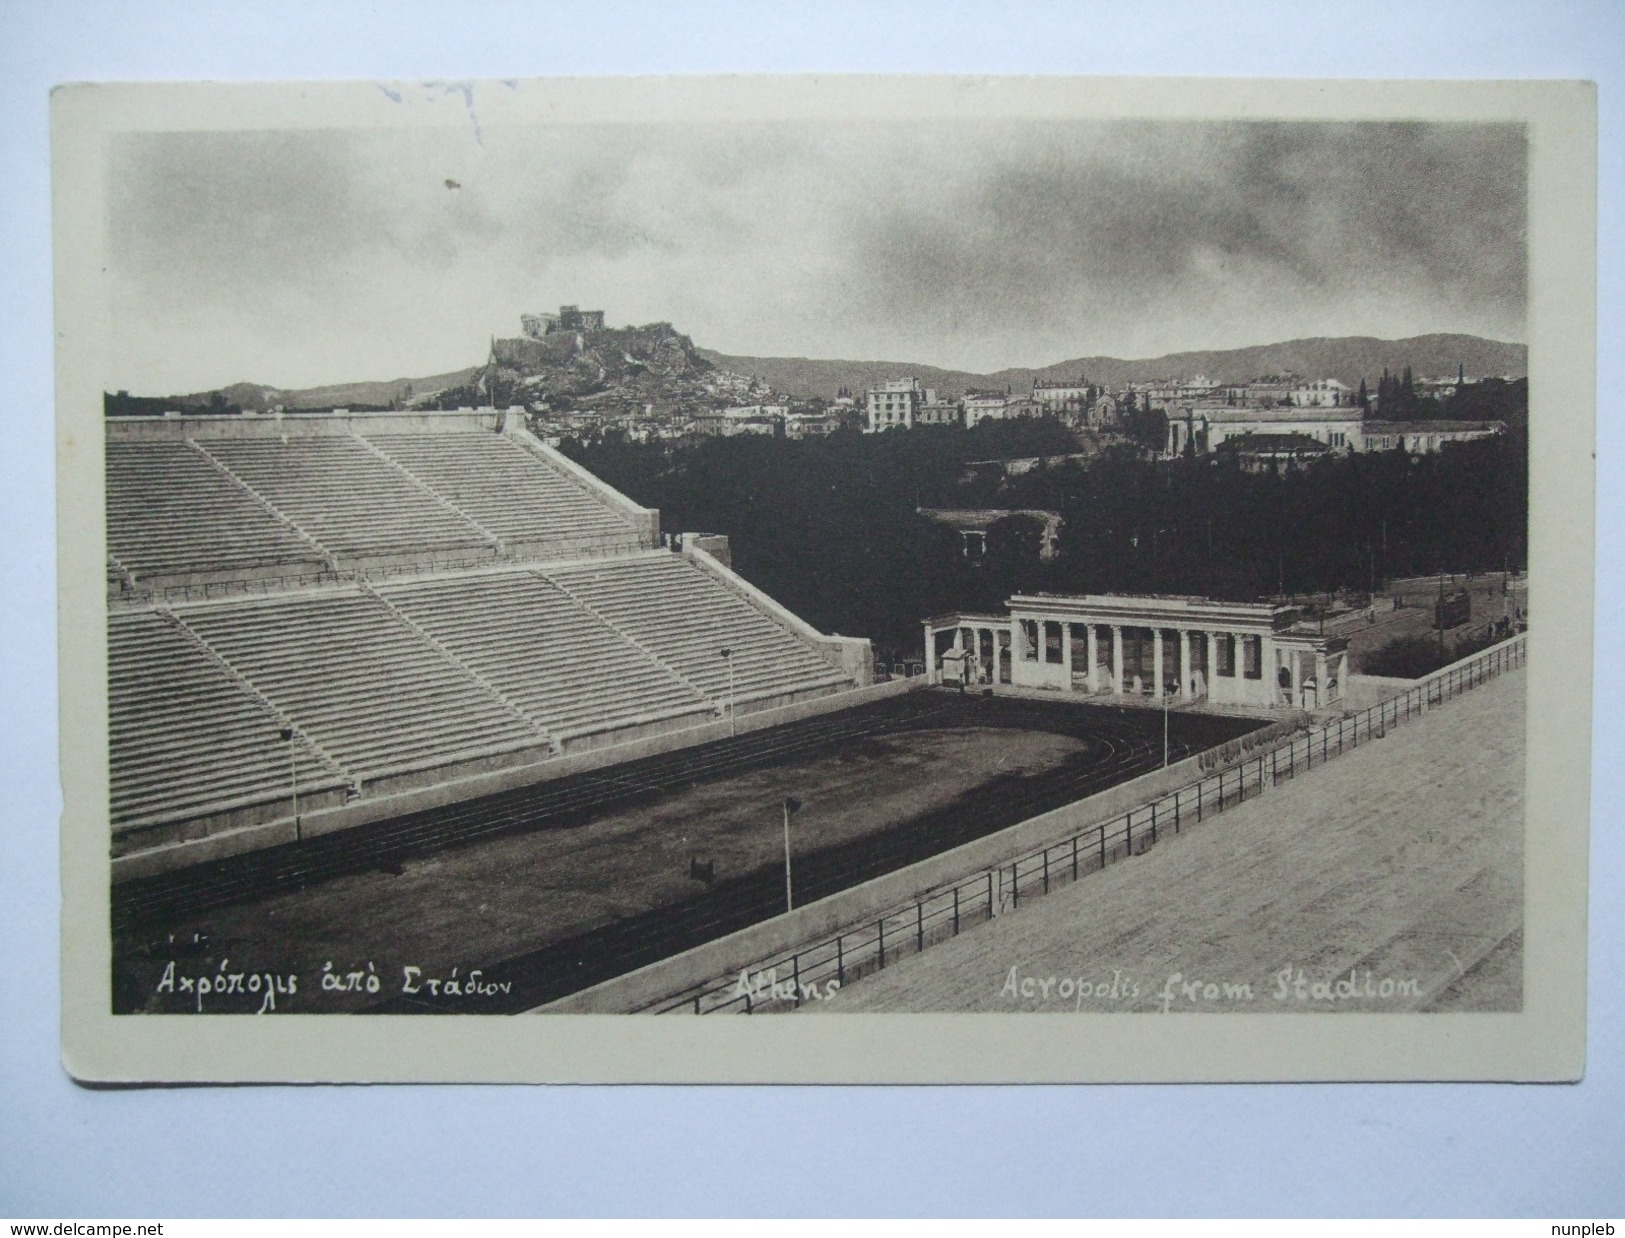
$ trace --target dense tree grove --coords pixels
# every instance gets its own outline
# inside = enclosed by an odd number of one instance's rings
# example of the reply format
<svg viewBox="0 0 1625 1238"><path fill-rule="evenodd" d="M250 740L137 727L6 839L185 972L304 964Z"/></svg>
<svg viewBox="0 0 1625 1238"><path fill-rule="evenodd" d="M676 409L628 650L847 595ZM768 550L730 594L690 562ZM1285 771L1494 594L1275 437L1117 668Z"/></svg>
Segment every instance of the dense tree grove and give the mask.
<svg viewBox="0 0 1625 1238"><path fill-rule="evenodd" d="M1471 420L1501 420L1519 431L1527 431L1527 379L1509 380L1494 378L1458 385L1452 394L1440 398L1420 393L1410 368L1406 367L1399 376L1384 371L1378 382L1376 415L1384 420L1403 421L1438 419ZM1363 407L1370 405L1362 378L1360 402Z"/></svg>
<svg viewBox="0 0 1625 1238"><path fill-rule="evenodd" d="M1071 453L1077 444L1065 427L1047 420L985 423L974 430L928 426L871 436L848 432L801 442L746 435L686 445L566 442L565 450L638 502L661 509L664 529L727 533L736 567L747 577L823 630L870 637L888 657L918 652L922 617L958 608L996 609L1015 591L1190 593L1237 600L1335 590L1363 591L1384 579L1428 572L1515 569L1525 566L1527 514L1527 419L1509 415L1510 433L1417 457L1394 452L1329 456L1302 468L1254 473L1212 455L1160 461L1135 446L1116 446L1089 460L1072 459L1007 478L1000 469L966 467L979 460ZM1048 509L1063 516L1056 556L1046 563L1037 526L1012 516L989 529L987 554L978 562L966 557L958 533L917 515L917 507Z"/></svg>
<svg viewBox="0 0 1625 1238"><path fill-rule="evenodd" d="M1483 650L1504 637L1509 628L1502 622L1494 625L1490 635L1440 639L1436 636L1409 636L1397 638L1363 655L1359 662L1359 669L1363 674L1404 679L1418 679L1456 661Z"/></svg>

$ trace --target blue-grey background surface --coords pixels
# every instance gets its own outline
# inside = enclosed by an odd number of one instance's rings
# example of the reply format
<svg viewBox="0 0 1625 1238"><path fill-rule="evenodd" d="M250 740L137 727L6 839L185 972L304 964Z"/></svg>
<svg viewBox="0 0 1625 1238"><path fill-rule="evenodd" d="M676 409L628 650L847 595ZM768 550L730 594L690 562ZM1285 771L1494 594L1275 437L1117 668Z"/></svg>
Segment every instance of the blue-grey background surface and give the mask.
<svg viewBox="0 0 1625 1238"><path fill-rule="evenodd" d="M34 3L0 0L0 375L4 376L0 565L4 818L0 825L0 1216L712 1214L1494 1214L1564 1216L1625 1213L1625 1024L1621 902L1621 665L1606 623L1596 691L1589 1074L1580 1086L1301 1086L988 1089L208 1088L90 1091L70 1083L58 1061L55 626L47 90L59 81L148 79L461 78L610 73L764 71L1135 73L1395 77L1586 77L1600 82L1599 616L1621 611L1621 348L1625 8L1611 3L1163 3L980 5L933 0L892 4L510 4Z"/></svg>

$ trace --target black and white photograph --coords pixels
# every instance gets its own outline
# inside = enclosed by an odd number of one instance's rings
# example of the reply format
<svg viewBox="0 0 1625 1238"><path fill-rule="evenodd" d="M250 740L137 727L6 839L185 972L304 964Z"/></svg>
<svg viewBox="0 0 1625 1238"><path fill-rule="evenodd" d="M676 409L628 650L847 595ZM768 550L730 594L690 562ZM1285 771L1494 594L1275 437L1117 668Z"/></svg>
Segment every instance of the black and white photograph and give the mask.
<svg viewBox="0 0 1625 1238"><path fill-rule="evenodd" d="M91 307L64 336L63 484L88 497L78 538L64 525L63 644L87 650L72 733L86 737L64 827L69 1013L120 1044L242 1043L244 1064L196 1068L265 1078L259 1023L298 1019L304 1077L368 1077L371 1064L324 1064L318 1038L435 1046L423 1077L762 1078L1573 1077L1583 1059L1584 952L1565 945L1585 869L1590 599L1590 374L1589 303L1562 273L1593 261L1590 216L1560 190L1593 176L1588 96L1556 87L1419 86L1413 107L1366 84L1334 107L1303 84L1190 86L989 80L697 79L225 88L77 88L56 99L58 211L93 256L57 254ZM491 1023L506 1044L578 1042L617 1066L459 1062ZM1199 1046L1173 1067L1132 1056L1134 1043ZM753 1065L770 1044L811 1055Z"/></svg>

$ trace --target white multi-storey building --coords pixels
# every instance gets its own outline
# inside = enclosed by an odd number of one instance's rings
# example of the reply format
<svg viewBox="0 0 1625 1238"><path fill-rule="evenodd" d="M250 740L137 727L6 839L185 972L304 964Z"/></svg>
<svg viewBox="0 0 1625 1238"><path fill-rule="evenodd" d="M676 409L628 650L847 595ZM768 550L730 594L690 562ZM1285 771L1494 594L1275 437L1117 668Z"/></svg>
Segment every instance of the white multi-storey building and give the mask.
<svg viewBox="0 0 1625 1238"><path fill-rule="evenodd" d="M866 391L867 433L873 433L896 428L909 428L914 424L921 405L933 401L935 393L926 391L916 379L910 378L890 381Z"/></svg>
<svg viewBox="0 0 1625 1238"><path fill-rule="evenodd" d="M1290 403L1296 407L1345 407L1354 403L1353 392L1347 385L1334 378L1299 383L1290 392Z"/></svg>
<svg viewBox="0 0 1625 1238"><path fill-rule="evenodd" d="M992 419L1002 419L1007 415L1008 395L1000 393L967 392L963 401L966 428L973 428L982 421Z"/></svg>

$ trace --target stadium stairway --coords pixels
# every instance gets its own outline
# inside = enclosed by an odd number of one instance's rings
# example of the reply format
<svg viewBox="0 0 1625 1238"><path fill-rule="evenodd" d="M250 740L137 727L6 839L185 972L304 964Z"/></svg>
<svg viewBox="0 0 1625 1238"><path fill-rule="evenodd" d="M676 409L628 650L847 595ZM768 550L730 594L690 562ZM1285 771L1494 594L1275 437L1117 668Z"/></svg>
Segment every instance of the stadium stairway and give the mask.
<svg viewBox="0 0 1625 1238"><path fill-rule="evenodd" d="M382 586L383 596L511 698L550 732L562 737L711 712L710 702L696 689L544 577L526 570L422 578Z"/></svg>
<svg viewBox="0 0 1625 1238"><path fill-rule="evenodd" d="M352 560L451 552L469 555L496 552L491 537L350 436L318 435L277 438L242 437L213 439L197 445L338 557Z"/></svg>
<svg viewBox="0 0 1625 1238"><path fill-rule="evenodd" d="M580 488L556 468L538 468L536 459L504 434L391 433L366 435L366 443L404 469L424 488L441 496L508 547L531 543L584 548L603 541L626 549L638 545L638 531L629 520Z"/></svg>
<svg viewBox="0 0 1625 1238"><path fill-rule="evenodd" d="M277 567L291 574L318 572L327 564L323 549L274 516L207 456L183 441L107 443L106 470L108 550L132 586L144 579L182 576L198 573L226 574Z"/></svg>
<svg viewBox="0 0 1625 1238"><path fill-rule="evenodd" d="M851 680L796 635L684 557L659 551L614 562L593 562L537 569L605 622L668 665L709 699L724 704L729 700L731 659L733 701L738 704L800 691L850 686Z"/></svg>

